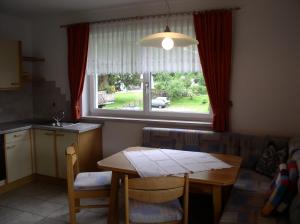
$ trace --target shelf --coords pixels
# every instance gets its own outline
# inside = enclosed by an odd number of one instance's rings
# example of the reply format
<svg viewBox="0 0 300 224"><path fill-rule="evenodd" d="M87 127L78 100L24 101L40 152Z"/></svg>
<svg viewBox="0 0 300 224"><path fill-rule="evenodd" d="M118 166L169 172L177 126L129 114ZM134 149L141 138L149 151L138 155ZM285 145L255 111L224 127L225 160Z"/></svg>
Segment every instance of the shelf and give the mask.
<svg viewBox="0 0 300 224"><path fill-rule="evenodd" d="M46 60L44 58L32 57L25 57L24 55L23 60L23 61L36 62L43 62Z"/></svg>

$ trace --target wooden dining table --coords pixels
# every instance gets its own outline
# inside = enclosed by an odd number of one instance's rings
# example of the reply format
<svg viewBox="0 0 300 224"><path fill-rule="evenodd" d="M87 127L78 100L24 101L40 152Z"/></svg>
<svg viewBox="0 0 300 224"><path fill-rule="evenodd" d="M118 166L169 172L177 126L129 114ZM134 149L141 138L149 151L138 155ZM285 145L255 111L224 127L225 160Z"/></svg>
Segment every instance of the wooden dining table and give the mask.
<svg viewBox="0 0 300 224"><path fill-rule="evenodd" d="M231 168L210 170L193 173L189 175L190 191L193 192L207 193L212 195L214 220L214 223L218 223L219 219L221 215L222 205L222 188L228 186L233 185L237 178L242 160L239 156L223 154L211 154L212 156L223 161L233 166ZM125 156L123 150L106 158L102 160L97 163L99 169L104 170L112 171L111 189L109 211L108 219L108 223L111 224L119 223L118 200L118 188L120 181L125 174L139 176L136 170ZM150 150L154 148L136 147L125 149L128 150L135 150L146 149Z"/></svg>

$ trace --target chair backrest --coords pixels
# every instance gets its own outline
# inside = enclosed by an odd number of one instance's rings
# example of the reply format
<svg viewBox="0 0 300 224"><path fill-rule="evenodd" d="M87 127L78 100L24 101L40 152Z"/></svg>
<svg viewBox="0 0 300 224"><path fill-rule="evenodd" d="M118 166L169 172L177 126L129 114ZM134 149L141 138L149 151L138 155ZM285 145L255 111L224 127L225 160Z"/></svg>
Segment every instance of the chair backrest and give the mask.
<svg viewBox="0 0 300 224"><path fill-rule="evenodd" d="M171 176L163 177L156 177L138 178L128 179L128 175L125 175L124 186L125 184L125 217L126 223L129 223L129 199L133 199L139 201L147 203L161 203L171 201L183 196L183 201L184 215L183 223L187 223L188 211L188 174L183 177L175 177Z"/></svg>
<svg viewBox="0 0 300 224"><path fill-rule="evenodd" d="M66 151L67 169L67 179L68 189L69 191L74 189L74 180L75 176L79 173L78 161L75 146L73 145L68 147L67 147Z"/></svg>

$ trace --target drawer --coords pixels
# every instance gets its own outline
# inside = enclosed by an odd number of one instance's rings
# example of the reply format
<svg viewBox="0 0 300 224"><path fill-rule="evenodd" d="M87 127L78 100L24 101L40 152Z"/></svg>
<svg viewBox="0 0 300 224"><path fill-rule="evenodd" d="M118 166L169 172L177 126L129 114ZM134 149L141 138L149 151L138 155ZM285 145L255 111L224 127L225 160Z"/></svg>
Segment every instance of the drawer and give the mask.
<svg viewBox="0 0 300 224"><path fill-rule="evenodd" d="M31 139L30 138L30 130L22 130L24 131L12 132L14 133L5 134L5 144L9 144L7 143L22 141Z"/></svg>

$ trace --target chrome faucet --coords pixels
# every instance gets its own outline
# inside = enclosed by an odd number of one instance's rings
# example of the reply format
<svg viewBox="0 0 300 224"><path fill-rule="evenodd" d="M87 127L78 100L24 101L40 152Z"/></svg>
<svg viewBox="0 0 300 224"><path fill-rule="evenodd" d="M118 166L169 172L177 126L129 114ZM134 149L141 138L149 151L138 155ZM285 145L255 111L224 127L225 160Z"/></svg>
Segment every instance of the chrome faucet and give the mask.
<svg viewBox="0 0 300 224"><path fill-rule="evenodd" d="M55 114L54 115L53 117L52 117L54 121L53 126L60 127L62 126L61 122L64 118L65 114L64 111L59 111Z"/></svg>

